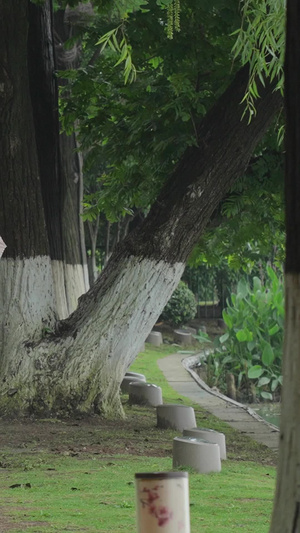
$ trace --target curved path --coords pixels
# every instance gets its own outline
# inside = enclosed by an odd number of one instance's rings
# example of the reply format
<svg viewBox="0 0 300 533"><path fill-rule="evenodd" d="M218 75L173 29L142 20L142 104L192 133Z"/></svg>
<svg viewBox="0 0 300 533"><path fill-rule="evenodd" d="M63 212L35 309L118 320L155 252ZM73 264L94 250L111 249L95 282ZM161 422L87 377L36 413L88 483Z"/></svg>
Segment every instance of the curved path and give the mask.
<svg viewBox="0 0 300 533"><path fill-rule="evenodd" d="M252 438L258 442L264 444L274 451L278 450L279 438L279 429L275 426L267 422L259 416L251 409L239 403L234 401L219 393L212 391L198 376L192 369L193 363L199 360L199 354L196 356L185 358L183 354L177 353L158 360L158 365L169 383L176 391L182 395L187 397L217 417L226 422L235 429Z"/></svg>

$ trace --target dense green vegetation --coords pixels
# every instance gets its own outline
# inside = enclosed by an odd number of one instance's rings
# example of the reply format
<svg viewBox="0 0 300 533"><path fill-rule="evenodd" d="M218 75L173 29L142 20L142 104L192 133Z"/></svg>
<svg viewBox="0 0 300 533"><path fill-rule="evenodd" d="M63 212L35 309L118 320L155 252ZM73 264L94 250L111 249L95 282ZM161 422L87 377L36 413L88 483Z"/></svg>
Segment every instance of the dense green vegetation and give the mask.
<svg viewBox="0 0 300 533"><path fill-rule="evenodd" d="M81 42L82 55L80 68L58 73L66 82L61 94L61 119L63 128L70 133L76 125L77 134L84 157L85 200L83 217L96 234L98 250L97 263L102 266L111 250L124 235L144 218L162 186L174 168L187 147L200 145L197 130L199 122L226 88L241 65L250 61L251 69L248 91L244 98L245 113L255 116L255 100L259 95L254 76L278 76L278 88L282 88L283 34L284 9L282 1L266 2L260 7L248 0L239 6L235 1L216 0L212 2L180 1L180 29L169 40L169 14L173 2L167 0L149 1L116 2L113 10L110 2L96 3L94 17L81 22L68 46ZM214 214L211 227L191 257L192 265L205 261L212 264L224 256L231 266L249 269L263 256L273 256L282 261L283 235L282 192L283 170L282 149L278 148L276 133L266 138L258 149L247 173L232 190ZM259 50L252 44L259 39ZM278 132L282 124L280 120L276 126ZM271 247L270 234L275 244Z"/></svg>
<svg viewBox="0 0 300 533"><path fill-rule="evenodd" d="M207 359L207 372L210 385L220 387L226 393L226 376L230 373L234 378L239 399L246 401L260 399L272 400L280 398L282 379L282 362L284 315L284 293L281 273L277 274L270 266L266 268L266 279L263 284L259 277L254 277L250 284L242 280L237 285L236 293L232 293L223 314L223 318L226 325L226 329L223 335L214 340L214 350Z"/></svg>
<svg viewBox="0 0 300 533"><path fill-rule="evenodd" d="M172 326L180 326L184 324L188 323L188 321L194 318L197 310L196 301L193 293L184 282L181 281L176 289L173 294L171 298L165 307L162 314L160 318L165 321L169 322Z"/></svg>

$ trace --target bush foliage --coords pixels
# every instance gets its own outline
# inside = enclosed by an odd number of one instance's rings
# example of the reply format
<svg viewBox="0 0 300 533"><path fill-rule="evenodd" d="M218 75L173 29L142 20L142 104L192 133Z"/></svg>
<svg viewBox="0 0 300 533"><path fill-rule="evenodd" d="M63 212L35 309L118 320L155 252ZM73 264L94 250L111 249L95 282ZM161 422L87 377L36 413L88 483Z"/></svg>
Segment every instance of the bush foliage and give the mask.
<svg viewBox="0 0 300 533"><path fill-rule="evenodd" d="M207 362L210 373L214 378L213 384L222 387L226 381L226 376L229 372L234 376L237 390L242 398L253 395L253 386L255 387L257 395L262 399L270 400L277 399L280 393L282 381L281 368L283 344L284 308L284 295L282 279L274 271L271 267L267 267L267 278L264 285L258 277L254 277L251 284L244 281L238 282L236 294L232 294L227 307L223 312L223 316L226 326L226 331L222 336L216 339L214 353L210 355Z"/></svg>
<svg viewBox="0 0 300 533"><path fill-rule="evenodd" d="M180 326L184 324L190 320L195 317L197 309L195 298L193 293L184 282L181 281L176 289L173 294L171 298L165 307L162 313L160 318L165 321L170 322L174 327Z"/></svg>

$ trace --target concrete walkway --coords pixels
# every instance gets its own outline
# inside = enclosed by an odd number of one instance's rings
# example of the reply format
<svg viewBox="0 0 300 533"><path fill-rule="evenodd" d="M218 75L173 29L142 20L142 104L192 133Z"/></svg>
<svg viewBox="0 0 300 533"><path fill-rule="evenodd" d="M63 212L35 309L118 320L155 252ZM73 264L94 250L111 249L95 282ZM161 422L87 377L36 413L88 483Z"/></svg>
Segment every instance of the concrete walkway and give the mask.
<svg viewBox="0 0 300 533"><path fill-rule="evenodd" d="M187 358L182 354L177 353L158 360L158 366L162 371L170 385L179 393L197 403L203 408L242 433L267 446L274 451L278 450L279 438L279 429L275 426L267 422L258 415L251 409L236 402L217 392L212 391L198 376L192 369L193 364L199 359L199 355Z"/></svg>

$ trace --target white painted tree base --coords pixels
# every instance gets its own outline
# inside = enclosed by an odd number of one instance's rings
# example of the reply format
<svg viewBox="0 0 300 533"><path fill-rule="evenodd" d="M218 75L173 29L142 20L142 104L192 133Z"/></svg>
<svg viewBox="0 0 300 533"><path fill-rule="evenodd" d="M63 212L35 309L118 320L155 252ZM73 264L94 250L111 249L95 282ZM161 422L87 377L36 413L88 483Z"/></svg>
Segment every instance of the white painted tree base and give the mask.
<svg viewBox="0 0 300 533"><path fill-rule="evenodd" d="M137 354L141 344L148 335L179 281L184 268L183 262L171 266L165 262L131 256L120 260L115 267L107 271L104 284L99 279L91 290L80 299L78 308L66 322L62 322L61 334L46 337L35 344L24 345L23 335L17 335L18 340L11 347L10 353L5 353L1 360L8 360L10 364L0 368L5 380L0 389L0 410L10 410L17 405L19 410L39 409L52 412L80 410L84 412L97 411L107 414L120 414L119 386L127 369ZM32 290L38 293L32 299L40 302L35 311L35 322L42 323L43 313L49 310L49 306L44 309L39 298L49 301L51 275L41 289L40 283L34 283ZM30 276L34 279L38 279L38 274L34 274L35 270L43 271L31 262ZM20 315L26 323L29 317L20 311ZM8 393L12 389L17 391L12 398Z"/></svg>
<svg viewBox="0 0 300 533"><path fill-rule="evenodd" d="M9 381L23 359L22 344L38 342L46 328L53 329L56 321L54 290L50 258L44 256L30 259L10 259L2 258L0 262L0 322L1 326L0 335L0 363L1 375Z"/></svg>
<svg viewBox="0 0 300 533"><path fill-rule="evenodd" d="M61 261L51 261L55 291L56 308L58 319L66 319L77 307L79 298L85 293L88 288L86 279L86 275L82 266L83 265L76 265L66 264Z"/></svg>

